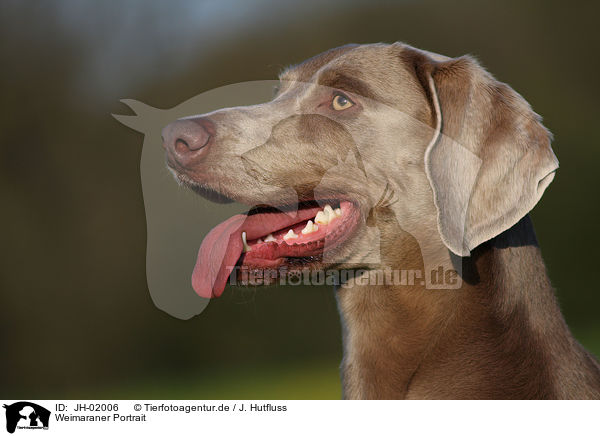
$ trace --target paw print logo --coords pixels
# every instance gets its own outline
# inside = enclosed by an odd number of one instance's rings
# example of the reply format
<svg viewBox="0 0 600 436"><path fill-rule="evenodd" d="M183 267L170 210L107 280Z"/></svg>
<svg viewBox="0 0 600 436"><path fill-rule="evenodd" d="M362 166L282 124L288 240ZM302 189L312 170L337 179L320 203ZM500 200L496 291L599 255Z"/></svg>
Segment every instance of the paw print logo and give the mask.
<svg viewBox="0 0 600 436"><path fill-rule="evenodd" d="M289 285L296 286L296 285L300 285L302 282L302 275L300 271L296 270L291 270L293 271L288 271L286 277L288 286Z"/></svg>

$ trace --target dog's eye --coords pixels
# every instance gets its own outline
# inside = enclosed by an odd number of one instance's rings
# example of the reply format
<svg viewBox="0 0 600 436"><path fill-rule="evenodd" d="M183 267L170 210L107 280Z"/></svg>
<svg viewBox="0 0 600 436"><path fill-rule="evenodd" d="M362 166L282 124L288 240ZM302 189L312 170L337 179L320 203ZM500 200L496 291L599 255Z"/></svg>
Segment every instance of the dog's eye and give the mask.
<svg viewBox="0 0 600 436"><path fill-rule="evenodd" d="M354 104L351 100L344 95L342 94L336 94L333 99L332 104L332 108L337 111L339 111L347 109L353 106Z"/></svg>

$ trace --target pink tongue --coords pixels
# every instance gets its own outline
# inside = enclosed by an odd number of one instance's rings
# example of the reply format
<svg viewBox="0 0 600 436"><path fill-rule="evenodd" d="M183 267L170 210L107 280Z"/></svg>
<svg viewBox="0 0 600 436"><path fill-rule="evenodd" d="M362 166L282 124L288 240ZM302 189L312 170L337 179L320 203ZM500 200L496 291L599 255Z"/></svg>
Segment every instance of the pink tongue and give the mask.
<svg viewBox="0 0 600 436"><path fill-rule="evenodd" d="M197 261L192 274L192 287L199 296L206 298L219 297L223 292L228 278L240 257L243 250L241 235L245 230L248 240L257 239L275 231L312 218L320 209L315 207L288 213L260 213L249 216L242 214L234 216L213 228L204 239L199 250Z"/></svg>

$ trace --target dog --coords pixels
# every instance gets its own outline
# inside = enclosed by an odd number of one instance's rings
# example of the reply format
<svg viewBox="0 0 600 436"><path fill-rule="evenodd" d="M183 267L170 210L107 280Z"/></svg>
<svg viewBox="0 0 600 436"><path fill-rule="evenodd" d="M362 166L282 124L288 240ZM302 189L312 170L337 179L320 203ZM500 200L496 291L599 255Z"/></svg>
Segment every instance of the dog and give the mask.
<svg viewBox="0 0 600 436"><path fill-rule="evenodd" d="M572 336L562 316L544 266L529 214L555 176L559 163L551 148L551 135L527 102L509 86L496 80L470 56L449 58L400 43L339 46L283 71L274 100L253 106L228 108L175 121L162 130L167 163L178 182L217 202L237 201L252 206L247 214L236 215L214 228L201 243L191 285L201 297L220 297L230 276L247 272L265 285L281 274L301 271L354 272L334 282L342 324L344 353L341 370L344 399L600 399L600 365ZM372 283L373 270L392 280ZM396 271L412 271L409 281Z"/></svg>

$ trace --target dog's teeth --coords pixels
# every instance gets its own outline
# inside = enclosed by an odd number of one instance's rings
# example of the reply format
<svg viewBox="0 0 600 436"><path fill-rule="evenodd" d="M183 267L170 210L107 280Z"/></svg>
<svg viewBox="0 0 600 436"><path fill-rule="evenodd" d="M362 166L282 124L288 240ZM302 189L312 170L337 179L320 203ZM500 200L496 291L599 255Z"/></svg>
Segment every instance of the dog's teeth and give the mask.
<svg viewBox="0 0 600 436"><path fill-rule="evenodd" d="M315 218L315 223L323 225L328 225L332 221L340 216L341 216L341 211L339 208L334 211L330 205L326 205L323 210L318 212ZM335 213L338 209L340 213Z"/></svg>
<svg viewBox="0 0 600 436"><path fill-rule="evenodd" d="M327 225L329 222L329 215L326 213L322 211L319 211L316 216L315 219L315 223L322 225Z"/></svg>
<svg viewBox="0 0 600 436"><path fill-rule="evenodd" d="M291 229L290 229L287 234L283 236L283 239L286 241L290 239L294 239L298 238L298 235L294 233L295 232Z"/></svg>
<svg viewBox="0 0 600 436"><path fill-rule="evenodd" d="M334 211L335 215L339 217L340 216L342 216L342 212L341 208L336 208Z"/></svg>
<svg viewBox="0 0 600 436"><path fill-rule="evenodd" d="M257 241L257 244L262 244L263 242L263 241L260 237Z"/></svg>
<svg viewBox="0 0 600 436"><path fill-rule="evenodd" d="M323 212L327 215L328 219L328 223L329 223L338 217L330 205L326 205L324 208Z"/></svg>
<svg viewBox="0 0 600 436"><path fill-rule="evenodd" d="M246 232L242 232L242 234L243 250L244 253L251 251L251 248L248 246L246 236Z"/></svg>
<svg viewBox="0 0 600 436"><path fill-rule="evenodd" d="M309 220L306 225L306 227L300 232L303 234L309 234L317 231L318 230L318 226L313 224L314 223L310 220Z"/></svg>
<svg viewBox="0 0 600 436"><path fill-rule="evenodd" d="M271 233L265 237L264 242L276 242L276 238L274 237L272 233Z"/></svg>

